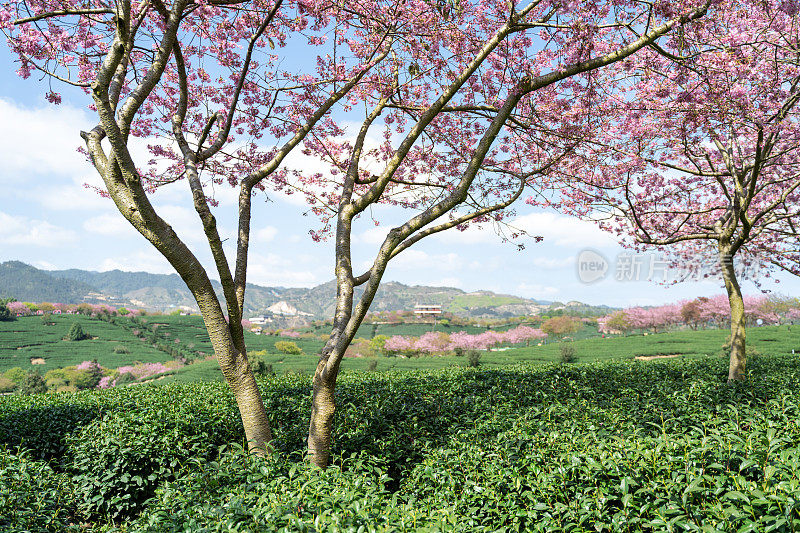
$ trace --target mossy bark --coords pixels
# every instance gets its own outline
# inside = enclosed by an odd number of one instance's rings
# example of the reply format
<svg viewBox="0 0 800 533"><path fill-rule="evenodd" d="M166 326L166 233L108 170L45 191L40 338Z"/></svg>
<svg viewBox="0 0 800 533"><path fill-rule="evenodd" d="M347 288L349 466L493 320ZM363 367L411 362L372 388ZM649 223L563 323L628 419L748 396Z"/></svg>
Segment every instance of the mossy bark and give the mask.
<svg viewBox="0 0 800 533"><path fill-rule="evenodd" d="M731 310L730 358L728 380L730 382L744 380L747 360L746 353L746 327L743 297L739 283L736 277L733 261L733 256L730 251L723 247L720 252L720 260L725 286L729 301Z"/></svg>
<svg viewBox="0 0 800 533"><path fill-rule="evenodd" d="M333 419L335 408L334 392L335 392L336 379L327 372L327 360L321 359L317 367L313 380L312 410L307 443L308 449L308 458L311 463L321 468L326 468L330 462Z"/></svg>

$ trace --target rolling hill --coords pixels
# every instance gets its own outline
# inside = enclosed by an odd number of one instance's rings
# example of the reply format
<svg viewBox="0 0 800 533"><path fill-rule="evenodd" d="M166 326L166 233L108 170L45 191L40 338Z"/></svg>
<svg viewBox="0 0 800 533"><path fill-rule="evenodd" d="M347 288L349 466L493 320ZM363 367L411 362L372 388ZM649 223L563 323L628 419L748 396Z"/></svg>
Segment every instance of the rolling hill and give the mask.
<svg viewBox="0 0 800 533"><path fill-rule="evenodd" d="M115 270L99 272L76 269L45 271L18 261L0 262L0 297L12 297L22 301L74 303L89 302L167 311L178 307L196 311L196 305L190 293L179 276ZM468 292L451 287L412 286L390 281L382 284L371 307L372 312L412 309L418 303L442 305L444 310L463 316L482 317L502 317L545 313L564 308L569 311L582 314L605 313L609 308L605 306L590 306L576 301L566 304L540 301L486 291ZM311 288L265 287L248 283L244 316L278 314L319 319L332 317L335 305L336 286L334 280ZM221 296L221 286L218 281L213 281L217 294Z"/></svg>

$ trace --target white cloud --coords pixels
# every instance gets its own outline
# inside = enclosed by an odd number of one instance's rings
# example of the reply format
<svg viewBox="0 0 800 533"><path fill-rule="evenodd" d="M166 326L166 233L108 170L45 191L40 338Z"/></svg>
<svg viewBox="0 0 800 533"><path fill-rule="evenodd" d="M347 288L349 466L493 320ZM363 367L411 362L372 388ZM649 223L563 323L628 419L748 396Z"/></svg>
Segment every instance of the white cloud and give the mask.
<svg viewBox="0 0 800 533"><path fill-rule="evenodd" d="M50 262L41 260L40 260L32 262L33 266L35 266L40 269L47 270L57 270L58 268L56 265Z"/></svg>
<svg viewBox="0 0 800 533"><path fill-rule="evenodd" d="M510 234L518 230L524 231L528 236L524 235L510 242L531 245L533 237L540 236L544 237L544 243L560 246L591 246L595 247L616 246L618 242L610 234L599 229L594 223L576 218L547 212L538 212L518 217L510 221L505 225L486 224L471 226L463 231L452 229L436 234L434 238L449 243L463 245L492 244L500 244L505 236L510 239Z"/></svg>
<svg viewBox="0 0 800 533"><path fill-rule="evenodd" d="M170 274L175 273L174 269L164 257L156 250L152 248L146 248L127 255L104 259L97 268L101 271L105 271L118 269L123 271L134 272L142 271L160 274Z"/></svg>
<svg viewBox="0 0 800 533"><path fill-rule="evenodd" d="M389 262L388 269L396 275L400 272L414 271L416 275L422 271L425 273L433 271L438 272L450 272L462 269L465 265L463 257L457 253L429 254L424 251L411 248L403 251ZM362 272L372 267L374 259L371 257L368 259L354 261L354 270Z"/></svg>
<svg viewBox="0 0 800 533"><path fill-rule="evenodd" d="M495 228L491 225L478 225L470 226L463 231L453 228L433 235L433 237L439 240L449 243L467 245L472 244L499 243L502 239L497 233Z"/></svg>
<svg viewBox="0 0 800 533"><path fill-rule="evenodd" d="M84 230L88 232L106 236L112 236L116 238L135 238L141 236L122 215L111 213L96 216L86 220L83 225Z"/></svg>
<svg viewBox="0 0 800 533"><path fill-rule="evenodd" d="M286 257L271 253L264 255L250 253L248 260L248 282L260 285L292 287L312 287L321 283L319 273L312 270L299 270L299 265L313 265L318 267L320 265L306 261L298 261L297 258Z"/></svg>
<svg viewBox="0 0 800 533"><path fill-rule="evenodd" d="M38 202L47 210L56 211L75 211L88 212L109 211L118 212L112 200L100 196L96 191L83 187L81 183L72 183L70 184L54 184L43 187L37 187L28 191L24 191L20 194Z"/></svg>
<svg viewBox="0 0 800 533"><path fill-rule="evenodd" d="M539 268L549 270L558 270L573 266L575 263L575 257L554 258L548 257L536 257L531 262L531 264Z"/></svg>
<svg viewBox="0 0 800 533"><path fill-rule="evenodd" d="M8 245L24 245L46 247L56 247L68 245L76 241L77 237L74 231L54 225L44 220L33 219L22 216L15 216L0 212L0 243Z"/></svg>
<svg viewBox="0 0 800 533"><path fill-rule="evenodd" d="M446 287L452 287L461 288L463 284L459 278L451 277L445 277L434 281L429 284L433 286Z"/></svg>
<svg viewBox="0 0 800 533"><path fill-rule="evenodd" d="M470 269L483 272L488 272L500 269L506 263L494 254L489 256L480 258L479 260L472 260L469 264Z"/></svg>
<svg viewBox="0 0 800 533"><path fill-rule="evenodd" d="M0 182L28 181L31 174L50 176L54 174L65 175L88 174L93 171L84 156L77 152L77 148L84 144L79 134L81 130L87 130L91 127L88 114L84 110L68 105L28 108L22 107L4 98L0 98L0 158L3 162L3 171L0 175Z"/></svg>
<svg viewBox="0 0 800 533"><path fill-rule="evenodd" d="M383 243L388 233L392 228L389 226L373 226L358 234L353 236L353 242L366 244L379 245Z"/></svg>
<svg viewBox="0 0 800 533"><path fill-rule="evenodd" d="M541 285L542 284L529 284L523 282L517 286L517 294L530 298L539 299L544 299L551 298L558 294L560 291L557 287Z"/></svg>
<svg viewBox="0 0 800 533"><path fill-rule="evenodd" d="M256 240L265 243L273 241L278 233L278 229L273 226L267 226L258 230L254 234Z"/></svg>
<svg viewBox="0 0 800 533"><path fill-rule="evenodd" d="M408 270L416 269L446 271L460 270L464 264L463 258L458 254L454 253L436 254L430 254L421 250L416 250L412 248L404 251L390 261L390 265L394 265L397 269Z"/></svg>
<svg viewBox="0 0 800 533"><path fill-rule="evenodd" d="M155 206L156 210L163 219L168 222L173 229L185 243L206 243L207 241L199 216L196 211L192 208L185 207L180 205L169 204ZM223 240L232 236L231 232L218 224L218 233Z"/></svg>

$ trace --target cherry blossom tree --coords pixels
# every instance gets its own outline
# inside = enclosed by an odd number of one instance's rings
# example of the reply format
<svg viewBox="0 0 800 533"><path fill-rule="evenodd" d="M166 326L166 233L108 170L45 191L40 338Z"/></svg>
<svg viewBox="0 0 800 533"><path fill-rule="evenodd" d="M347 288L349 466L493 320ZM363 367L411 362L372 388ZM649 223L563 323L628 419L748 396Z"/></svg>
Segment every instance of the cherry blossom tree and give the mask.
<svg viewBox="0 0 800 533"><path fill-rule="evenodd" d="M412 352L415 348L415 342L413 338L403 336L399 335L395 335L388 338L384 344L384 348L387 352L395 354L407 352Z"/></svg>
<svg viewBox="0 0 800 533"><path fill-rule="evenodd" d="M25 316L29 315L31 311L28 306L21 302L16 301L10 302L6 304L6 306L12 314L17 315L21 315Z"/></svg>
<svg viewBox="0 0 800 533"><path fill-rule="evenodd" d="M450 349L454 350L459 349L466 351L484 349L477 335L473 335L464 331L452 333L450 336Z"/></svg>
<svg viewBox="0 0 800 533"><path fill-rule="evenodd" d="M0 3L0 25L19 60L19 75L43 74L51 84L62 83L82 88L90 97L97 124L90 132L82 132L87 157L105 184L99 192L109 197L127 220L170 262L192 293L200 309L223 374L235 396L249 445L256 451L264 451L272 437L267 414L247 359L241 322L246 284L252 198L269 184L273 189L287 186L281 163L315 128L336 129L330 109L360 84L376 85L381 77L371 71L386 58L394 41L422 30L411 21L400 31L395 3L336 5L315 1L251 0L212 0L208 2L145 0L138 2L28 2L11 0ZM158 189L178 182L187 183L223 289L224 302L219 299L201 262L156 210L149 197ZM211 208L216 204L208 189L225 181L239 189L237 247L232 265L229 261ZM305 40L303 52L324 58L307 73L279 69L280 53L293 37ZM316 53L329 39L341 53L326 61L330 47ZM135 154L147 142L152 159ZM47 99L58 104L62 96L49 89Z"/></svg>
<svg viewBox="0 0 800 533"><path fill-rule="evenodd" d="M556 336L565 336L579 331L581 325L580 321L568 316L558 316L546 320L542 325L542 331L549 335Z"/></svg>
<svg viewBox="0 0 800 533"><path fill-rule="evenodd" d="M518 344L524 342L528 345L533 341L546 338L547 334L540 329L522 325L515 328L507 330L504 334L504 341L513 344Z"/></svg>
<svg viewBox="0 0 800 533"><path fill-rule="evenodd" d="M246 284L252 198L262 190L301 191L324 222L314 239L335 233L337 304L332 331L315 373L308 443L311 461L324 467L329 461L335 385L342 358L374 297L389 261L425 237L474 222L501 220L526 188L547 189L550 172L576 147L573 139L597 120L590 112L598 92L594 72L642 50L667 34L704 16L712 0L569 2L531 0L525 3L410 0L330 3L301 0L209 0L205 2L148 0L110 5L99 0L61 2L6 0L0 6L0 24L20 62L20 75L43 74L49 81L82 87L90 97L98 125L82 135L89 160L103 180L102 194L109 196L121 213L170 263L187 284L199 306L224 376L233 391L251 449L264 451L271 438L267 415L248 362L241 323ZM214 293L207 270L159 214L149 197L157 188L187 182L222 287L224 303ZM411 210L413 215L389 232L368 270L354 274L350 246L354 222L379 202ZM211 184L225 182L239 188L237 247L231 266L212 209ZM298 147L331 167L324 175L286 167L287 156ZM281 63L283 48L318 59L308 72L295 72ZM333 110L361 119L354 135L335 119ZM147 138L154 162L136 156L136 138ZM46 97L57 104L62 96L50 89ZM353 289L364 286L357 300Z"/></svg>
<svg viewBox="0 0 800 533"><path fill-rule="evenodd" d="M628 319L627 314L623 311L617 311L608 315L598 318L597 322L598 326L598 332L606 334L611 334L628 332L632 327Z"/></svg>
<svg viewBox="0 0 800 533"><path fill-rule="evenodd" d="M415 342L414 347L417 351L428 353L428 354L441 353L445 352L449 350L450 341L449 337L446 333L432 331L424 334Z"/></svg>
<svg viewBox="0 0 800 533"><path fill-rule="evenodd" d="M696 330L701 323L700 304L701 303L699 299L681 302L681 307L680 312L683 323Z"/></svg>
<svg viewBox="0 0 800 533"><path fill-rule="evenodd" d="M469 223L501 221L511 213L508 209L529 186L540 192L548 188L551 172L573 148L581 130L593 126L592 110L595 92L594 71L630 56L674 29L705 15L710 3L690 2L583 2L557 3L534 1L528 3L458 4L452 13L443 1L440 16L429 20L435 28L444 19L446 28L457 29L458 40L441 45L429 43L433 35L425 31L415 43L414 53L387 63L394 67L379 90L363 100L367 105L357 133L333 132L305 146L332 167L329 175L317 176L317 197L325 201L316 210L335 237L336 250L337 303L332 333L315 372L308 449L314 463L324 465L328 463L332 423L335 409L334 392L342 356L368 310L390 260L424 238L452 228L465 229ZM392 227L364 273L355 272L350 248L356 218L377 216L370 208L379 202L413 210L404 223ZM442 46L452 51L444 61L429 52ZM370 146L368 136L377 130L381 140ZM363 285L362 294L356 299L355 288Z"/></svg>
<svg viewBox="0 0 800 533"><path fill-rule="evenodd" d="M524 342L528 343L532 340L545 338L548 336L542 330L525 326L519 326L504 332L499 332L488 330L482 333L474 335L461 331L448 335L442 332L428 332L418 338L401 336L394 336L387 339L384 346L387 351L395 353L423 353L440 355L458 350L486 350L502 343L518 344Z"/></svg>
<svg viewBox="0 0 800 533"><path fill-rule="evenodd" d="M768 274L772 267L798 273L797 233L800 177L800 163L796 156L800 143L800 116L796 107L800 97L799 34L796 2L781 1L747 2L728 0L719 5L715 16L708 24L691 26L669 36L675 53L655 44L634 59L616 64L618 72L608 72L609 88L604 104L607 121L599 136L580 146L581 155L573 159L575 166L568 210L600 220L601 226L625 238L632 237L639 247L658 246L667 251L678 268L696 262L698 257L716 257L718 271L726 288L731 329L729 380L744 379L746 365L745 310L738 270L750 266Z"/></svg>
<svg viewBox="0 0 800 533"><path fill-rule="evenodd" d="M637 307L625 309L624 312L628 326L634 329L650 329L654 332L661 330L670 325L675 324L681 321L680 306L671 304L661 306L646 308Z"/></svg>

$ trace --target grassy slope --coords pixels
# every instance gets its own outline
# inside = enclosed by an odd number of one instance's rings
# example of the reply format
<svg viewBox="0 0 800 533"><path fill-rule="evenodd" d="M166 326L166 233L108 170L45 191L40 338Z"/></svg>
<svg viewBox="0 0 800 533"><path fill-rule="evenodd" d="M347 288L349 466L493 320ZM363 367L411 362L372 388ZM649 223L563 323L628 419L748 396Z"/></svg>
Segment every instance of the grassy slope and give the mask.
<svg viewBox="0 0 800 533"><path fill-rule="evenodd" d="M140 340L128 331L97 319L80 315L55 315L50 319L55 325L45 325L39 317L23 317L11 322L0 322L0 372L13 367L20 367L26 370L37 369L42 373L52 369L78 364L83 361L96 359L104 367L115 368L133 361L150 362L162 362L170 360L169 355L154 348L144 341ZM79 323L85 332L95 338L78 342L64 341L73 322ZM30 359L40 357L45 359L45 365L31 365ZM115 354L114 349L119 346L123 346L129 350L130 354Z"/></svg>
<svg viewBox="0 0 800 533"><path fill-rule="evenodd" d="M145 362L168 361L169 356L135 337L126 329L89 317L76 315L53 317L54 326L44 325L39 317L25 317L12 322L0 322L0 372L15 366L28 370L34 368L42 372L96 358L104 367L114 368L137 361ZM720 354L727 335L726 330L684 330L658 334L600 338L593 328L587 326L572 337L576 339L572 344L580 361L586 362L613 359L629 359L639 355L673 355L692 356ZM315 356L324 344L320 339L293 339L282 337L255 335L248 332L246 340L250 351L267 351L270 355L265 356L276 373L313 373L317 360ZM156 325L160 334L169 339L179 339L179 345L209 356L213 351L200 316L147 316L148 327ZM772 326L748 329L749 348L763 354L790 354L794 348L800 354L800 327ZM542 346L513 347L508 350L482 353L482 366L494 367L520 362L557 362L560 357L561 343L550 343ZM370 338L374 335L419 335L432 330L450 332L465 330L472 334L482 332L482 328L423 324L377 325L367 324L359 328L358 337ZM397 370L432 369L466 365L466 358L454 356L408 358L378 358L376 371ZM191 364L159 382L213 381L222 378L217 363L212 359ZM98 339L76 342L63 341L72 322L79 322L86 331ZM297 343L306 355L292 356L277 353L274 346L281 339ZM343 363L344 371L365 371L370 363L369 359L348 358ZM30 362L31 357L43 357L47 364L32 366ZM131 354L113 354L116 346L125 346Z"/></svg>
<svg viewBox="0 0 800 533"><path fill-rule="evenodd" d="M591 362L615 359L631 359L637 356L668 355L679 355L685 357L697 357L723 354L722 347L727 338L727 330L683 330L657 334L622 336L609 338L593 337L571 342L579 362ZM793 349L800 354L800 327L770 326L747 330L750 353L759 353L767 355L791 354ZM547 363L559 361L562 343L556 342L541 346L511 348L503 351L483 352L480 361L483 367L498 367L521 362ZM394 370L423 370L467 365L465 357L444 356L440 357L398 358L377 358L377 371ZM173 382L206 381L222 379L216 360L208 360L186 367L161 380L165 383ZM296 372L312 374L318 360L312 355L289 356L285 355L269 355L265 358L277 374ZM342 362L343 371L366 371L370 358L348 358ZM257 337L261 339L276 339L276 337Z"/></svg>
<svg viewBox="0 0 800 533"><path fill-rule="evenodd" d="M457 312L468 308L483 307L496 307L501 305L527 303L524 299L507 296L473 295L461 295L455 297L451 303L447 306L447 310L451 312Z"/></svg>

